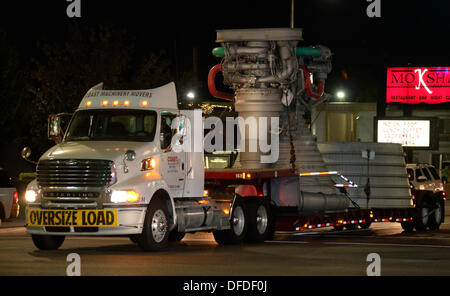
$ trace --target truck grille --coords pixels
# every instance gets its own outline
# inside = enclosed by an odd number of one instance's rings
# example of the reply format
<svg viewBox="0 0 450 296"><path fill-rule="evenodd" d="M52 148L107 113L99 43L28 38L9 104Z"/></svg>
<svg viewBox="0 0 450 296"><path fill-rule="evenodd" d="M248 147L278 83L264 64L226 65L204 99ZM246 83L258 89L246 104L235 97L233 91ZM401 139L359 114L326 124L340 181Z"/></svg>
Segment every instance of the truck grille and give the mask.
<svg viewBox="0 0 450 296"><path fill-rule="evenodd" d="M40 186L45 187L102 187L107 185L111 180L111 169L112 161L104 160L45 160L39 162L37 166L37 181Z"/></svg>

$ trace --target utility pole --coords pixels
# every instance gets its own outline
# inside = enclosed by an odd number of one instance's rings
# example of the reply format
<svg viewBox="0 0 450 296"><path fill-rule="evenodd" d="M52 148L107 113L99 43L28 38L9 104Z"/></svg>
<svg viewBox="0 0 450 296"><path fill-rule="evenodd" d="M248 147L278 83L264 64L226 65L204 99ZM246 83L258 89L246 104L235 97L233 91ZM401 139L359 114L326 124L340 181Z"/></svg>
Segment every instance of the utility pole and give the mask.
<svg viewBox="0 0 450 296"><path fill-rule="evenodd" d="M291 29L294 29L294 0L291 0L291 27L290 25Z"/></svg>

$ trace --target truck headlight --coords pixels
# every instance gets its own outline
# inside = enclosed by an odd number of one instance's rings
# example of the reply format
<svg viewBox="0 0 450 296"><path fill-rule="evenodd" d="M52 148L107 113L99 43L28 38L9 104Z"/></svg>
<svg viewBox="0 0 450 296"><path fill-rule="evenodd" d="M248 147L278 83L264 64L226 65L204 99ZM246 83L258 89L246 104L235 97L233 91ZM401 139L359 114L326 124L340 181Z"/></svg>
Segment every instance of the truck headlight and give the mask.
<svg viewBox="0 0 450 296"><path fill-rule="evenodd" d="M132 202L136 202L139 201L139 196L137 192L133 190L113 190L111 196L111 202L116 203Z"/></svg>
<svg viewBox="0 0 450 296"><path fill-rule="evenodd" d="M30 203L35 202L37 197L37 195L36 191L32 190L26 190L25 196L25 200Z"/></svg>

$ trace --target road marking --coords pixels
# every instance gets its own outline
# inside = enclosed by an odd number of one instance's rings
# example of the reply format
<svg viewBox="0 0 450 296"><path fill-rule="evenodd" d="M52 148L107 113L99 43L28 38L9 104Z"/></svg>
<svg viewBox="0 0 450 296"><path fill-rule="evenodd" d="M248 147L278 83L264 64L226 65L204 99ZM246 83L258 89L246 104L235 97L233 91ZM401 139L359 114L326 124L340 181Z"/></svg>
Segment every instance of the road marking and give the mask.
<svg viewBox="0 0 450 296"><path fill-rule="evenodd" d="M293 244L315 244L319 243L331 245L357 245L378 246L387 246L408 247L419 247L440 248L450 248L450 245L436 245L416 244L412 244L390 243L369 243L347 242L320 242L314 241L316 242L294 241L264 241L267 243Z"/></svg>
<svg viewBox="0 0 450 296"><path fill-rule="evenodd" d="M8 228L0 228L0 234L7 233L24 232L25 232L25 227L10 227Z"/></svg>
<svg viewBox="0 0 450 296"><path fill-rule="evenodd" d="M372 245L385 246L412 247L419 247L438 248L450 248L450 246L448 245L436 245L416 244L411 244L391 243L369 243L345 242L324 242L324 244L337 245L369 245L374 246Z"/></svg>

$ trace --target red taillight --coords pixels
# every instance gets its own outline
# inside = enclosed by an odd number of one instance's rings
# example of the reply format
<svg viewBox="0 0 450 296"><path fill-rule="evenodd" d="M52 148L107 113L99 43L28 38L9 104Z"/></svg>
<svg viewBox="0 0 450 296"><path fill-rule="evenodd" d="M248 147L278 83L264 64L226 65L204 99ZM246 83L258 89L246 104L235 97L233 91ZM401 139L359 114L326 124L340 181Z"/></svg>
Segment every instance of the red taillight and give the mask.
<svg viewBox="0 0 450 296"><path fill-rule="evenodd" d="M16 204L18 203L18 193L16 190L13 195L13 203Z"/></svg>

